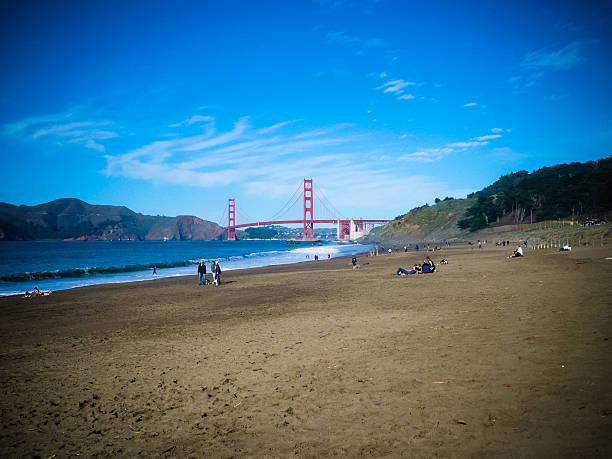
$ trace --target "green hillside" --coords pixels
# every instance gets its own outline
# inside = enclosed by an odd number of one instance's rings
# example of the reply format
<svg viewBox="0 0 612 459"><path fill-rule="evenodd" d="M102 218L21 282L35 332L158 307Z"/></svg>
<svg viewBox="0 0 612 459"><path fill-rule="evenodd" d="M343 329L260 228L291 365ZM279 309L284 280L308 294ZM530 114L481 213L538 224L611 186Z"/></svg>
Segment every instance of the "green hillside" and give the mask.
<svg viewBox="0 0 612 459"><path fill-rule="evenodd" d="M465 216L466 211L473 204L474 199L448 199L440 201L433 205L427 205L415 208L405 214L398 217L387 225L373 229L371 233L365 238L366 242L388 241L401 243L425 240L444 240L455 239L468 232L459 230L458 221Z"/></svg>

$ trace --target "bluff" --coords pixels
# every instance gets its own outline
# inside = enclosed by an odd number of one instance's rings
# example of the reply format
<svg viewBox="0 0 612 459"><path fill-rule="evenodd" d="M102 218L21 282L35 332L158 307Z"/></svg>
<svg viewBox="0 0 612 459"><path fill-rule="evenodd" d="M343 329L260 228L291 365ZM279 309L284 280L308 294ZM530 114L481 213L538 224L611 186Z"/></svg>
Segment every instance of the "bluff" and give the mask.
<svg viewBox="0 0 612 459"><path fill-rule="evenodd" d="M502 176L492 184L479 191L472 193L465 199L436 199L436 205L427 205L415 208L386 225L375 229L363 240L371 243L384 242L401 244L405 242L462 239L474 239L474 232L500 230L503 226L563 219L569 219L573 221L606 220L612 209L612 194L610 186L612 182L612 156L596 161L565 164L542 168L532 172L520 171Z"/></svg>
<svg viewBox="0 0 612 459"><path fill-rule="evenodd" d="M460 239L467 237L468 231L459 228L458 223L465 215L467 210L473 203L474 199L456 199L448 198L433 205L426 205L412 209L408 213L399 216L386 225L375 228L362 240L366 243L386 242L396 244L426 240L433 241Z"/></svg>
<svg viewBox="0 0 612 459"><path fill-rule="evenodd" d="M0 240L8 241L48 239L99 240L160 240L166 238L172 240L201 240L222 239L225 233L223 228L212 222L203 220L194 216L180 216L176 217L150 216L137 213L123 206L93 205L74 198L66 198L34 206L16 205L0 202Z"/></svg>

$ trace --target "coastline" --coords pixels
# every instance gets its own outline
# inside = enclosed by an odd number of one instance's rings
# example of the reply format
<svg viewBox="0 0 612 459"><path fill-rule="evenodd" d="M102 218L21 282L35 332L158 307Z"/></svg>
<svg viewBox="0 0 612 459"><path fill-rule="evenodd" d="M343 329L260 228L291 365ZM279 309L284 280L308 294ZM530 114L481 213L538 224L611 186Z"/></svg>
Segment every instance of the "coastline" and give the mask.
<svg viewBox="0 0 612 459"><path fill-rule="evenodd" d="M147 269L133 269L134 266L97 267L91 268L69 268L65 272L49 271L38 273L46 276L41 279L28 279L30 273L20 273L19 277L27 279L19 282L3 280L0 284L0 298L10 296L18 297L23 295L25 291L31 291L36 286L45 291L60 291L99 285L108 285L136 283L151 281L157 281L168 278L188 277L192 275L190 271L196 272L197 264L189 264L185 261L178 262L146 263ZM252 269L269 266L279 266L303 263L314 261L312 258L298 261L293 261L296 257L288 251L280 256L260 259L261 266L243 266L247 257L223 256L204 257L207 262L213 259L221 260L223 272L227 272L239 270ZM356 252L357 255L370 251L370 245L355 244L347 247L361 247L363 251ZM152 277L150 267L157 266L157 275ZM313 247L305 246L296 248L317 250ZM334 255L333 259L353 255ZM270 252L263 251L255 254L265 255ZM320 262L327 261L327 258L320 258ZM319 246L324 253L325 246ZM82 274L91 271L95 274ZM8 275L9 278L17 275ZM333 251L338 250L332 246ZM70 276L72 272L76 276ZM174 266L165 267L169 264Z"/></svg>
<svg viewBox="0 0 612 459"><path fill-rule="evenodd" d="M129 284L112 284L60 291L46 298L0 297L1 386L6 388L0 403L6 425L0 443L0 456L136 455L205 456L288 456L317 457L333 455L488 456L607 457L612 451L607 435L612 411L612 383L609 379L612 314L608 305L612 292L612 248L580 249L567 254L550 250L528 251L524 259L507 259L507 249L455 247L433 253L450 261L433 275L394 276L395 269L421 261L428 253L403 252L360 258L361 269L353 271L347 258L224 272L224 286L197 286L196 275Z"/></svg>

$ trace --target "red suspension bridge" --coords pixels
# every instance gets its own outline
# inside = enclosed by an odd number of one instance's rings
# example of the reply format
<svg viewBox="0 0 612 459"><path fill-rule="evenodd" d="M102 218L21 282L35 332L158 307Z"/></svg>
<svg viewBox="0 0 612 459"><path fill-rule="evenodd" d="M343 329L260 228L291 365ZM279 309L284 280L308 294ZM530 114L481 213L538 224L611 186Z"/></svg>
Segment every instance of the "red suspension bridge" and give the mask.
<svg viewBox="0 0 612 459"><path fill-rule="evenodd" d="M241 220L252 221L248 223L236 223L236 203L234 198L228 199L228 209L227 240L236 240L236 229L241 228L285 224L303 224L303 240L314 240L314 224L337 224L337 239L342 240L354 240L368 233L374 226L387 223L391 220L371 219L355 219L341 218L340 214L326 197L322 190L318 189L317 201L326 212L337 217L314 219L314 209L315 197L312 179L304 179L303 188L299 187L283 208L267 221L255 221L247 216L241 216ZM303 217L299 219L279 219L293 209L300 199L299 192L302 188Z"/></svg>

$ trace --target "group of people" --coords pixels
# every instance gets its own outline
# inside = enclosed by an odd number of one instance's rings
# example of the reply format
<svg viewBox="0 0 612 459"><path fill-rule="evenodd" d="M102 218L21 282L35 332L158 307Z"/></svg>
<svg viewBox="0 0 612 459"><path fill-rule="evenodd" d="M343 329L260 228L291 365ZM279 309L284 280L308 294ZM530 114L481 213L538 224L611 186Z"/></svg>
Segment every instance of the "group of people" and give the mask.
<svg viewBox="0 0 612 459"><path fill-rule="evenodd" d="M409 271L401 267L400 266L396 272L396 275L408 275L419 274L434 273L436 269L435 263L433 261L428 255L422 264L415 264Z"/></svg>
<svg viewBox="0 0 612 459"><path fill-rule="evenodd" d="M25 292L25 297L43 296L47 296L51 294L53 292L51 291L42 291L36 286L35 286L33 291L32 292L28 291Z"/></svg>
<svg viewBox="0 0 612 459"><path fill-rule="evenodd" d="M199 285L213 284L217 286L221 284L221 270L219 262L212 260L211 263L210 271L212 275L212 281L210 281L206 278L207 270L206 265L203 260L200 263L197 270L199 279Z"/></svg>

